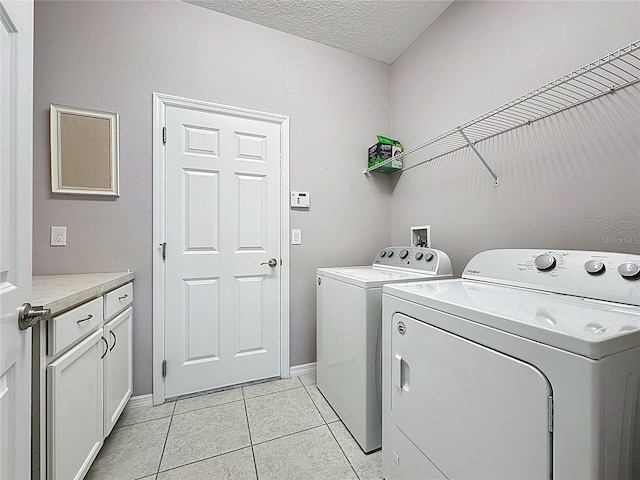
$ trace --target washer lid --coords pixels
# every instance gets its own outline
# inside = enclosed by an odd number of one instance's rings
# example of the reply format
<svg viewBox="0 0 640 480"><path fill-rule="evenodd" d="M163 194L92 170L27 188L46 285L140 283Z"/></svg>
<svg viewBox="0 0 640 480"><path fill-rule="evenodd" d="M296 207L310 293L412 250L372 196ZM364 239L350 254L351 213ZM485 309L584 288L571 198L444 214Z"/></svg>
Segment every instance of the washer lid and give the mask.
<svg viewBox="0 0 640 480"><path fill-rule="evenodd" d="M640 307L553 293L535 291L475 281L457 279L384 286L384 294L404 299L478 323L525 338L594 359L601 358L640 345Z"/></svg>
<svg viewBox="0 0 640 480"><path fill-rule="evenodd" d="M451 277L451 274L447 275L437 275L431 272L425 271L416 271L408 269L401 269L388 267L370 266L358 266L356 267L322 268L317 270L318 275L328 277L364 288L372 288L381 287L385 284L392 283L398 283L420 281L438 278L439 279Z"/></svg>

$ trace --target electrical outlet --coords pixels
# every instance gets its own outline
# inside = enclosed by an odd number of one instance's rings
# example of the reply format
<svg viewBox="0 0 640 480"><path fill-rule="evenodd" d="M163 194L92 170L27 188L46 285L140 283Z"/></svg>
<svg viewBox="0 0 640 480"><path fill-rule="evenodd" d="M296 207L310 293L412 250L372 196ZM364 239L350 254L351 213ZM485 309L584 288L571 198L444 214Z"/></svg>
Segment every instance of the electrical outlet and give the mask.
<svg viewBox="0 0 640 480"><path fill-rule="evenodd" d="M51 229L51 233L50 246L66 246L66 227L52 226Z"/></svg>

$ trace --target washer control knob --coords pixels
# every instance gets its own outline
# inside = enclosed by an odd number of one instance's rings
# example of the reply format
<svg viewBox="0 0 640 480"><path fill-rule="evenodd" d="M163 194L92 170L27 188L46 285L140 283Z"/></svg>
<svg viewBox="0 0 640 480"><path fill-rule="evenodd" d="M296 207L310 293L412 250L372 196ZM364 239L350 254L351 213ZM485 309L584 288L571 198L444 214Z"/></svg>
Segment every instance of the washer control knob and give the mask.
<svg viewBox="0 0 640 480"><path fill-rule="evenodd" d="M403 250L400 250L399 255L401 259L405 259L408 255L409 254L408 250L404 249L401 249Z"/></svg>
<svg viewBox="0 0 640 480"><path fill-rule="evenodd" d="M387 252L384 250L382 250L379 255L382 259L383 258L386 256Z"/></svg>
<svg viewBox="0 0 640 480"><path fill-rule="evenodd" d="M423 258L424 254L421 252L417 252L415 255L415 259L419 261L420 260Z"/></svg>
<svg viewBox="0 0 640 480"><path fill-rule="evenodd" d="M424 254L424 257L427 262L429 262L433 259L434 255L430 252L428 252Z"/></svg>
<svg viewBox="0 0 640 480"><path fill-rule="evenodd" d="M584 267L587 273L594 275L597 275L605 272L605 267L604 263L598 260L590 260L590 261L585 262Z"/></svg>
<svg viewBox="0 0 640 480"><path fill-rule="evenodd" d="M392 257L394 253L393 250L389 250L387 253L387 257L391 258Z"/></svg>
<svg viewBox="0 0 640 480"><path fill-rule="evenodd" d="M640 273L640 266L637 264L631 262L627 262L620 265L617 270L620 275L628 279L632 279L638 277Z"/></svg>
<svg viewBox="0 0 640 480"><path fill-rule="evenodd" d="M535 257L534 263L537 269L541 271L545 271L552 270L556 265L556 258L549 254L543 254Z"/></svg>

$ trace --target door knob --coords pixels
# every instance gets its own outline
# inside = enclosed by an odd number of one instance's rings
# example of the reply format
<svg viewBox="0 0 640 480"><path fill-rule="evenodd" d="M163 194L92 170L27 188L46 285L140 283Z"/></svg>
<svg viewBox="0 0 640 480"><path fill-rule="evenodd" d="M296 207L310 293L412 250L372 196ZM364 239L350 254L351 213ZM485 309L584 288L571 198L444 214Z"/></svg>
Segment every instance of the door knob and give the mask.
<svg viewBox="0 0 640 480"><path fill-rule="evenodd" d="M270 259L269 258L268 262L263 262L259 264L262 265L267 265L267 263L270 267L274 267L277 265L278 261L274 258Z"/></svg>
<svg viewBox="0 0 640 480"><path fill-rule="evenodd" d="M24 303L18 310L18 321L20 330L25 330L36 325L40 321L48 321L51 317L51 309L45 309L41 306L32 307L29 303Z"/></svg>

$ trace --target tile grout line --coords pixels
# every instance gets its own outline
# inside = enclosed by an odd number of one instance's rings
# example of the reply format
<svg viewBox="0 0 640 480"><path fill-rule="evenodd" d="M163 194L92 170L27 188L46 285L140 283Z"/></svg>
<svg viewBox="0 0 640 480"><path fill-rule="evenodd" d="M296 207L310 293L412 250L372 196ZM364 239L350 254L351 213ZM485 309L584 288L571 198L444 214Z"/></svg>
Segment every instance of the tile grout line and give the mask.
<svg viewBox="0 0 640 480"><path fill-rule="evenodd" d="M327 425L327 429L328 427L330 433L343 454L348 463L352 469L358 480L360 480L360 477L354 466L340 443L332 430ZM332 422L335 423L337 422Z"/></svg>
<svg viewBox="0 0 640 480"><path fill-rule="evenodd" d="M272 392L265 393L248 397L244 397L250 399L264 396L285 391L293 390L294 389L303 387L305 386L300 380L300 385L288 388L285 388L281 390L277 390ZM243 398L244 396L244 387L242 387L243 389ZM267 383L269 382L264 382Z"/></svg>
<svg viewBox="0 0 640 480"><path fill-rule="evenodd" d="M300 381L301 387L296 387L286 390L271 393L276 394L281 392L293 390L299 388L303 388L305 392L308 396L320 417L322 421L322 423L294 432L289 433L272 438L259 442L254 445L251 439L252 447L252 451L254 446L263 444L271 441L280 439L303 432L311 430L320 427L328 425L308 391L305 385ZM251 397L248 399L256 398L258 397ZM245 402L245 410L246 408L246 400ZM254 462L255 460L255 454L254 456ZM269 394L265 394L264 396ZM244 396L244 390L243 393Z"/></svg>
<svg viewBox="0 0 640 480"><path fill-rule="evenodd" d="M241 447L214 455L206 457L201 459L190 461L186 463L179 465L174 466L165 470L160 471L157 475L160 473L164 473L182 468L186 466L192 465L209 460L216 458L221 457L225 455L241 451L250 447L246 446L245 447ZM146 477L140 477L145 479Z"/></svg>
<svg viewBox="0 0 640 480"><path fill-rule="evenodd" d="M173 413L164 416L143 420L128 424L122 425L117 425L112 428L116 429L120 429L129 427L142 424L151 422L174 416L173 415Z"/></svg>
<svg viewBox="0 0 640 480"><path fill-rule="evenodd" d="M169 425L167 431L164 442L162 451L157 469L155 476L156 480L160 472L160 470L166 447L166 445L170 431L177 402L174 402L174 405L170 419Z"/></svg>
<svg viewBox="0 0 640 480"><path fill-rule="evenodd" d="M310 399L311 399L312 403L316 409L323 421L325 425L329 425L328 424L326 420L322 414L318 406L309 392L306 385L303 385L306 392Z"/></svg>
<svg viewBox="0 0 640 480"><path fill-rule="evenodd" d="M174 415L180 415L209 408L232 403L239 402L240 400L231 401L220 404L177 413L176 411L178 400L174 400L173 408L170 415L157 419L147 420L123 426L124 427L139 424L170 417L169 427L168 428L158 466L155 476L157 478L161 472L161 467ZM318 412L321 418L324 423L309 428L257 443L256 445L262 444L270 441L275 440L323 426L328 425L308 391L305 384L298 378L298 385L293 387L249 397L249 399L256 398L292 390L300 388L304 388L312 403ZM238 386L241 390L250 443L254 464L254 469L258 479L257 465L255 459L255 455L254 446L251 434L246 403L247 398L245 395L244 386ZM170 468L164 471L169 471L178 468L197 462L190 462L186 464ZM232 451L242 450L247 447L243 447ZM223 454L207 457L214 458ZM219 392L211 392L212 395Z"/></svg>
<svg viewBox="0 0 640 480"><path fill-rule="evenodd" d="M317 403L316 403L314 399L309 392L306 385L305 384L305 389L311 398L312 402L320 414L321 418L325 421L325 424L329 425L330 423L334 423L337 421L341 421L338 415L335 411L331 405L326 399L322 393L317 387L317 384L313 384L309 386L315 385L316 387L316 388L335 416L337 420L333 420L332 422L328 422L325 418Z"/></svg>
<svg viewBox="0 0 640 480"><path fill-rule="evenodd" d="M324 426L329 426L326 424L319 424L304 429L289 433L272 438L256 443L254 446L262 445L269 442L282 439L287 437L290 436L309 431L315 429L320 428Z"/></svg>
<svg viewBox="0 0 640 480"><path fill-rule="evenodd" d="M257 465L255 457L255 453L251 433L251 428L249 423L247 406L246 403L246 399L244 389L242 386L242 393L243 401L245 412L245 416L247 423L247 427L249 435L250 445L253 460L255 475L256 473L256 479L258 480L259 478L257 470Z"/></svg>
<svg viewBox="0 0 640 480"><path fill-rule="evenodd" d="M207 460L226 455L227 454L240 451L251 446L252 445L241 447L196 460L179 465L174 466L165 470L161 470L161 462L160 463L156 477L161 473L163 473ZM244 402L244 392L241 390L243 397L242 399L202 408L185 412L175 413L175 409L177 408L177 401L175 401L174 412L171 417L172 420L175 415L182 415L193 412L218 407L224 405L228 405L232 403L236 403L243 402L245 410L245 418L247 418L247 427L249 432L250 442L251 444L251 436L248 424L248 420L246 412L246 405ZM167 436L165 440L165 449L168 436L169 432L167 432ZM164 448L161 459L162 460L164 453ZM255 467L255 458L254 460L254 469Z"/></svg>
<svg viewBox="0 0 640 480"><path fill-rule="evenodd" d="M332 430L329 426L329 424L324 418L313 398L310 394L307 388L307 385L304 385L305 389L310 397L314 405L323 419L331 435L340 449L354 473L357 479L360 480L360 478L354 466L340 443ZM330 423L336 423L341 421L338 416L338 420ZM323 397L324 399L324 395L318 390ZM332 408L330 404L329 403L329 407Z"/></svg>
<svg viewBox="0 0 640 480"><path fill-rule="evenodd" d="M181 415L189 413L207 409L224 405L229 405L227 404L243 401L244 397L243 399L234 400L212 405L197 408L190 410L178 412L174 412L173 416L174 415Z"/></svg>

